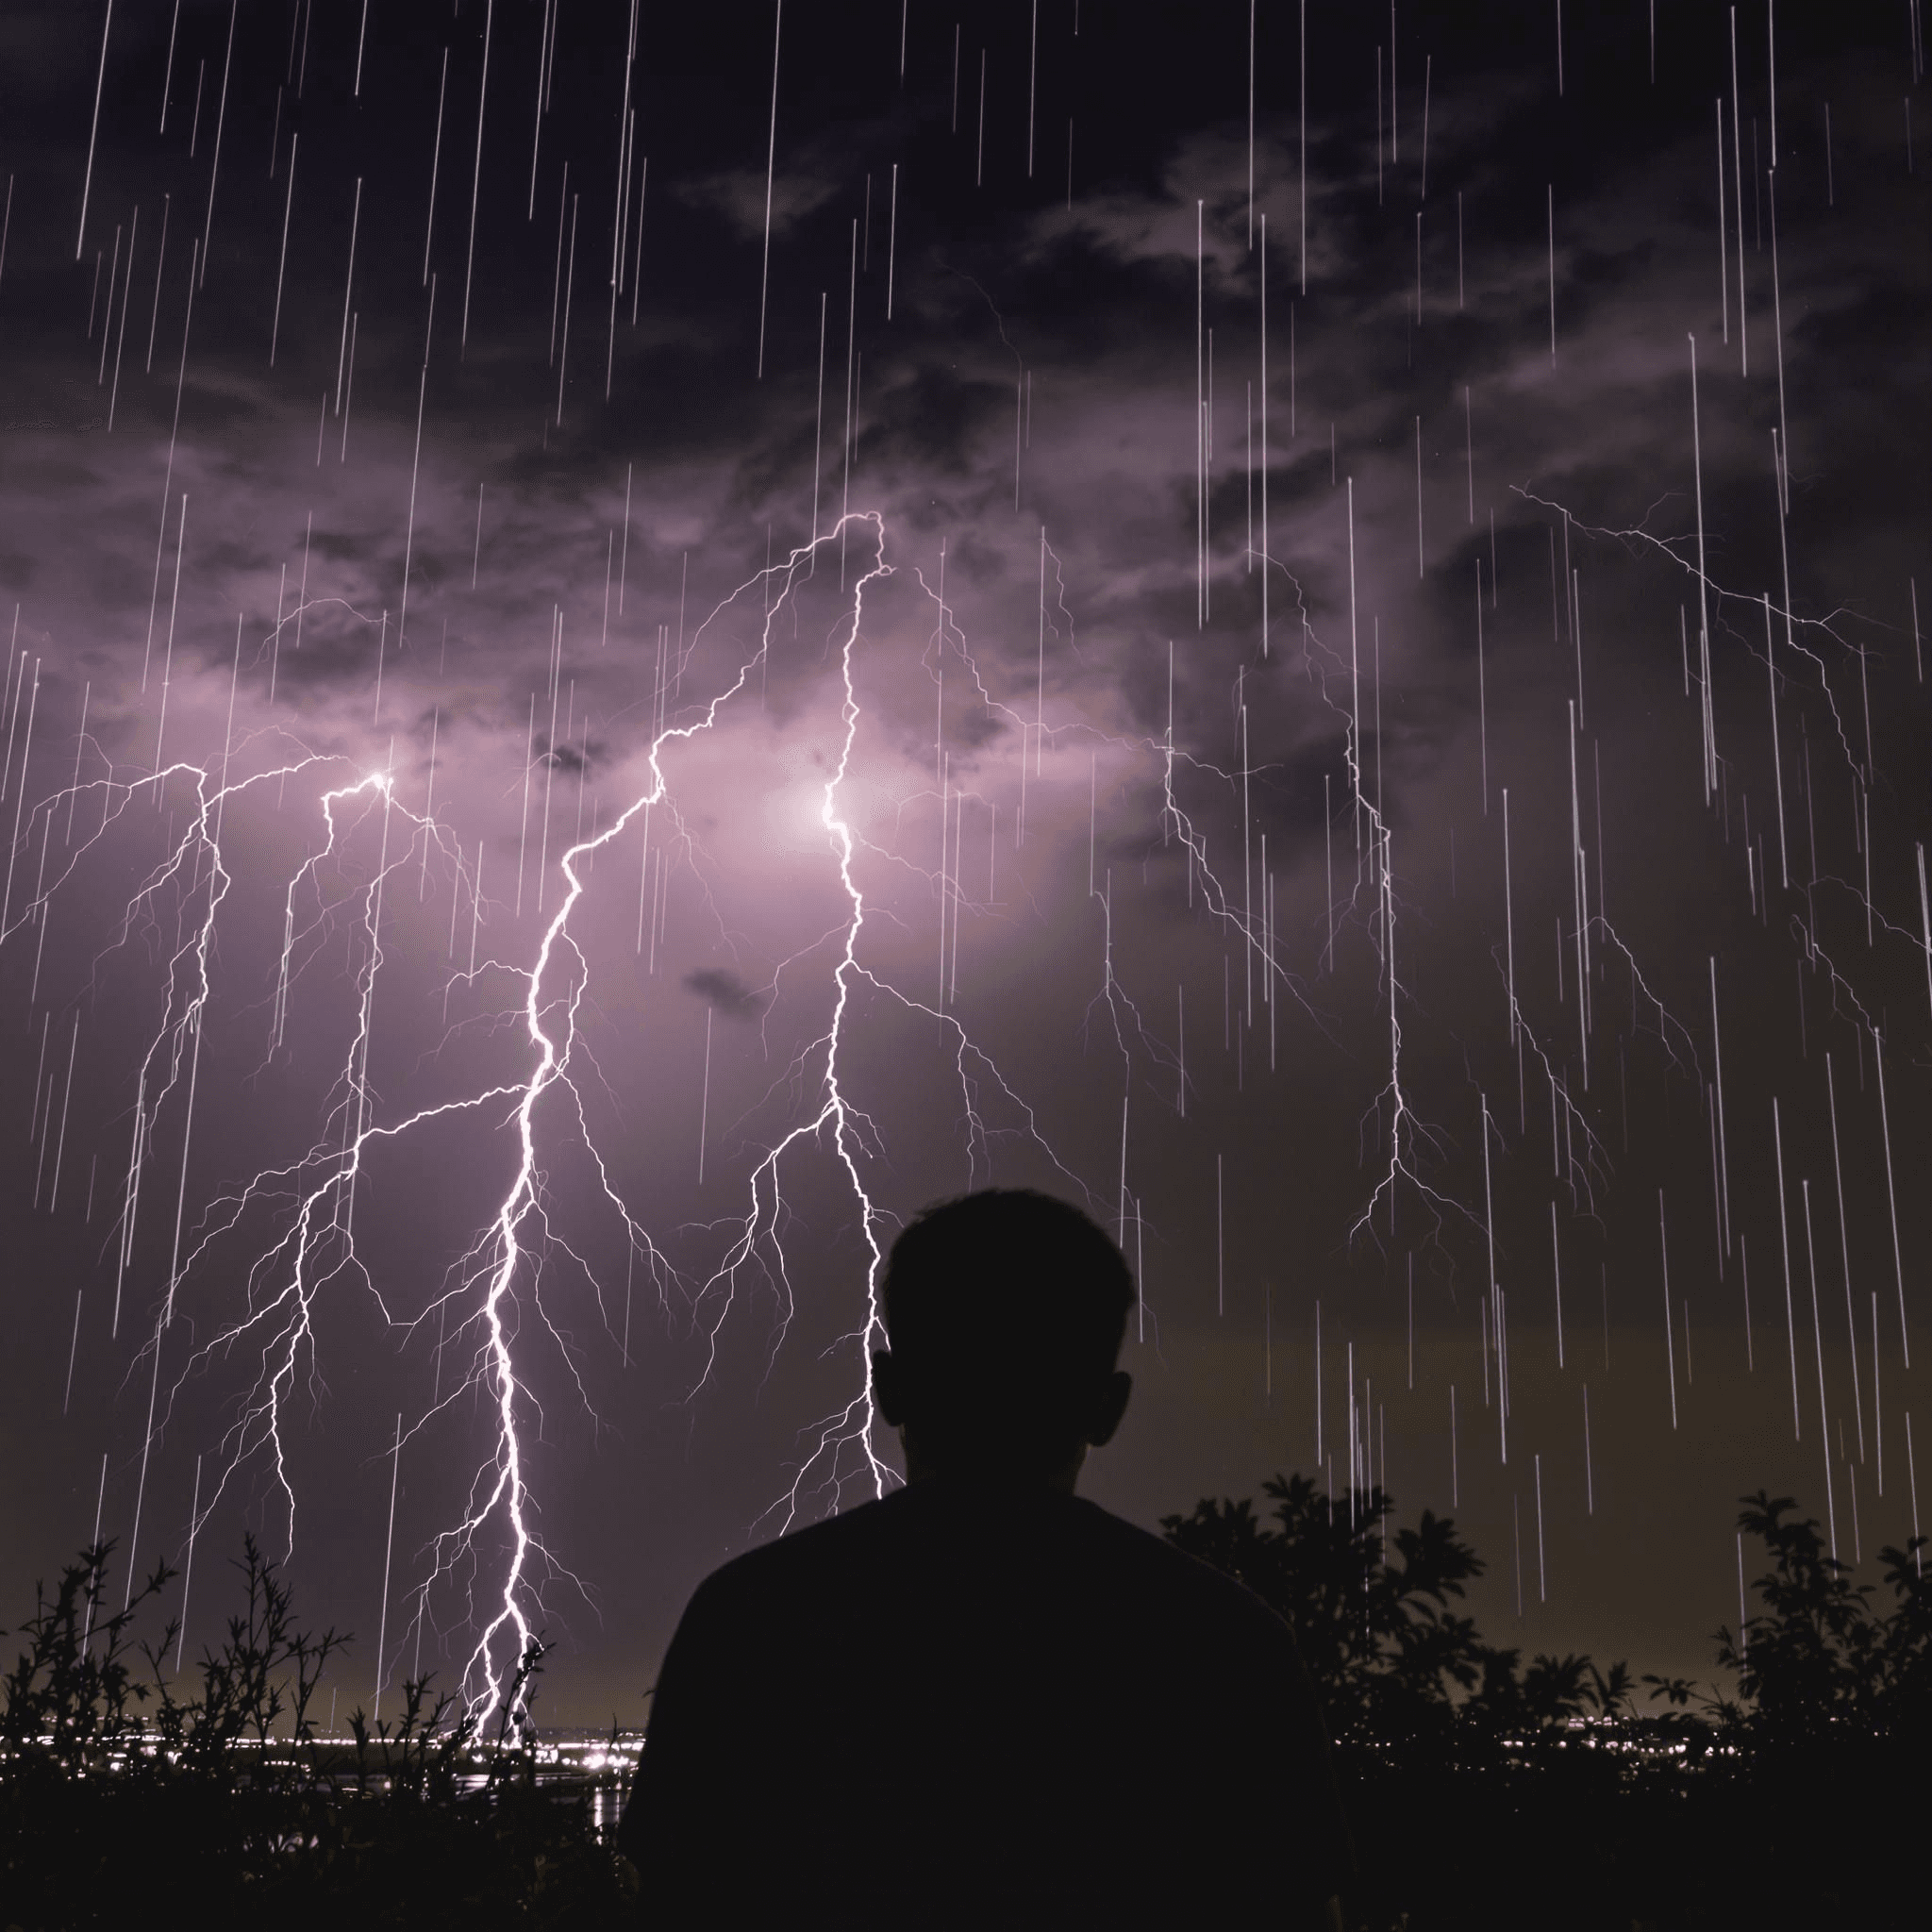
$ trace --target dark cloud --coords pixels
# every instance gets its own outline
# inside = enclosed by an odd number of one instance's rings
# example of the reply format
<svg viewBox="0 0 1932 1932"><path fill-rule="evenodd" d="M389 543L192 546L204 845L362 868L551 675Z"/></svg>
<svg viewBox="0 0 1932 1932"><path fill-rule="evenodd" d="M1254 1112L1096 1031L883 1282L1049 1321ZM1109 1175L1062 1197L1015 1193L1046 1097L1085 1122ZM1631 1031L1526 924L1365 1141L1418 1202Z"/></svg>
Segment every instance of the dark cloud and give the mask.
<svg viewBox="0 0 1932 1932"><path fill-rule="evenodd" d="M737 1021L755 1021L766 1008L767 995L746 986L735 974L722 968L702 968L687 974L681 982L685 989L704 1000L711 1009L726 1019Z"/></svg>

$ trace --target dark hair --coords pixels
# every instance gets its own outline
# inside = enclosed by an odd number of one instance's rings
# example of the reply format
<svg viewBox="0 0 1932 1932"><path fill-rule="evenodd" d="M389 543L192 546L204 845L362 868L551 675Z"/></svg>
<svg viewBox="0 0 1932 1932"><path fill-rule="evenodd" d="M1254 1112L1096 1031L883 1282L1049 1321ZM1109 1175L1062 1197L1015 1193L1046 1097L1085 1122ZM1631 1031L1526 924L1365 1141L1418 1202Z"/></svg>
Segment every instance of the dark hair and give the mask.
<svg viewBox="0 0 1932 1932"><path fill-rule="evenodd" d="M1063 1201L1030 1190L988 1190L929 1207L908 1224L891 1247L884 1277L884 1320L922 1441L942 1456L966 1448L1025 1461L1057 1455L1074 1445L1086 1397L1113 1371L1136 1293L1132 1274L1115 1243L1090 1217Z"/></svg>

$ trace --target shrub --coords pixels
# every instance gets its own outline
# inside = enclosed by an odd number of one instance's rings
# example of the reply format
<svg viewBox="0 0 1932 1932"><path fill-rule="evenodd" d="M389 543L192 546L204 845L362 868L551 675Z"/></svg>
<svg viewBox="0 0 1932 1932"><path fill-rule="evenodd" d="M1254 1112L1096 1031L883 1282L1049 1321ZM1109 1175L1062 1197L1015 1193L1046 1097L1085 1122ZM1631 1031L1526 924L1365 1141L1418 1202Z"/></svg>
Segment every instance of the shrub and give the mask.
<svg viewBox="0 0 1932 1932"><path fill-rule="evenodd" d="M1204 1499L1191 1514L1162 1520L1172 1542L1245 1582L1289 1622L1329 1715L1357 1844L1358 1883L1349 1902L1352 1924L1420 1932L1445 1926L1720 1927L1844 1923L1874 1927L1923 1924L1910 1857L1921 1838L1914 1807L1932 1687L1932 1600L1920 1569L1924 1538L1882 1553L1894 1603L1883 1613L1788 1498L1745 1497L1738 1526L1765 1545L1773 1567L1755 1585L1763 1607L1740 1632L1716 1632L1717 1664L1736 1677L1729 1694L1574 1656L1534 1657L1488 1642L1457 1606L1484 1563L1448 1520L1424 1511L1417 1527L1388 1530L1394 1504L1380 1488L1330 1501L1301 1475L1270 1479L1271 1524L1247 1500Z"/></svg>
<svg viewBox="0 0 1932 1932"><path fill-rule="evenodd" d="M349 1719L354 1752L345 1755L317 1740L309 1708L325 1663L350 1641L331 1630L314 1639L295 1625L288 1588L250 1538L239 1563L244 1605L186 1686L165 1669L176 1626L136 1653L131 1631L170 1578L161 1568L116 1613L103 1613L110 1548L86 1550L20 1630L27 1643L8 1677L0 1737L0 1920L27 1931L146 1922L157 1913L200 1925L228 1925L273 1912L283 1928L358 1924L571 1927L607 1924L625 1897L623 1864L596 1837L582 1790L559 1797L537 1780L528 1712L544 1649L531 1644L505 1698L482 1774L473 1772L475 1725L424 1678L406 1681L401 1720L372 1724L358 1708Z"/></svg>

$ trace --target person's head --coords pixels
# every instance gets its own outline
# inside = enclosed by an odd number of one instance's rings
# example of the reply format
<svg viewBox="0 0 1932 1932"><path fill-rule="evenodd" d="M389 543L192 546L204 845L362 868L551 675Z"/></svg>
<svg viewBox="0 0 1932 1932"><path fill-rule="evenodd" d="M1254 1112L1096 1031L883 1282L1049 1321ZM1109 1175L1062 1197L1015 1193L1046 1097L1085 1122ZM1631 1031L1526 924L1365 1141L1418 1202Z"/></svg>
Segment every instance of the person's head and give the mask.
<svg viewBox="0 0 1932 1932"><path fill-rule="evenodd" d="M909 1478L931 1474L983 1474L1071 1487L1087 1447L1106 1443L1121 1422L1131 1384L1115 1364L1136 1292L1131 1272L1112 1241L1085 1214L1059 1200L1027 1190L989 1190L931 1207L908 1224L892 1246L884 1276L884 1307L890 1348L872 1358L880 1413L902 1432Z"/></svg>

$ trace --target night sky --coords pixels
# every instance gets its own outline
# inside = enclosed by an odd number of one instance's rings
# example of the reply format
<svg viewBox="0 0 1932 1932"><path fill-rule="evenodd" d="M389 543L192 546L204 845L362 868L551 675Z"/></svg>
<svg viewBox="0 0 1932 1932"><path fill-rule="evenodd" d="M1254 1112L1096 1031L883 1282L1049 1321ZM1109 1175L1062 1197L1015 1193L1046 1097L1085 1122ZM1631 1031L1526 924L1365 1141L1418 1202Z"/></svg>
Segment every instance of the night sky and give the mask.
<svg viewBox="0 0 1932 1932"><path fill-rule="evenodd" d="M192 1572L187 1648L214 1636L245 1529L286 1563L302 1615L358 1638L327 1686L345 1708L421 1669L483 1705L525 1626L554 1641L540 1718L631 1724L692 1585L727 1556L896 1482L897 1443L866 1407L872 1260L921 1205L992 1181L1058 1191L1119 1234L1144 1292L1126 1344L1136 1400L1083 1490L1141 1524L1291 1469L1387 1483L1401 1516L1452 1510L1491 1565L1472 1602L1494 1640L1700 1674L1739 1602L1737 1498L1794 1493L1869 1579L1918 1521L1908 1416L1924 1438L1932 1008L1925 182L1932 155L1908 5L1701 6L1184 7L876 0L675 10L594 0L119 0L0 17L0 623L8 625L0 979L2 1621L92 1532ZM980 1317L1025 1347L1029 1311L987 1281Z"/></svg>

